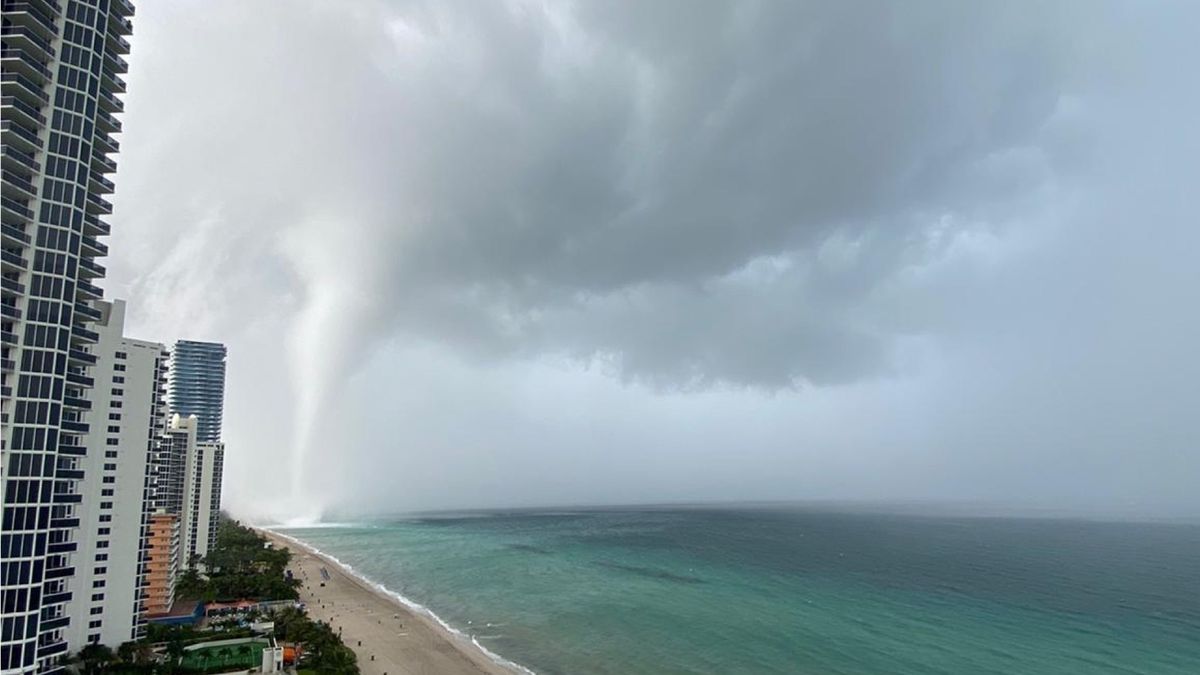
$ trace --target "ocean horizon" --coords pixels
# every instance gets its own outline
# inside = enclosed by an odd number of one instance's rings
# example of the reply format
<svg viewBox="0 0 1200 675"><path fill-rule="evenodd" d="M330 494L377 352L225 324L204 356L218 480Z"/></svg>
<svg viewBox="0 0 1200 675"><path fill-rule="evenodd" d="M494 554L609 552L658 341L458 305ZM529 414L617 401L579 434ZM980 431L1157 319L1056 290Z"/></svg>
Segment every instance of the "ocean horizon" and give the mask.
<svg viewBox="0 0 1200 675"><path fill-rule="evenodd" d="M1200 598L1186 592L1200 577L1200 526L1182 523L890 513L874 509L833 510L781 505L670 506L484 510L381 517L303 527L272 527L335 559L348 570L423 611L499 658L538 673L1169 673L1200 673Z"/></svg>

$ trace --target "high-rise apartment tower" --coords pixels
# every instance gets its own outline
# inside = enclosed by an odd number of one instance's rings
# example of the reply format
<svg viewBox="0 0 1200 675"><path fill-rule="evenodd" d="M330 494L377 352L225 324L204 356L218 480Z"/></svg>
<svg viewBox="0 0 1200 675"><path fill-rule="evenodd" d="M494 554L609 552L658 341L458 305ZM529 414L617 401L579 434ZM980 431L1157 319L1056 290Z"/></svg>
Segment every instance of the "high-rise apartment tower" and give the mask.
<svg viewBox="0 0 1200 675"><path fill-rule="evenodd" d="M196 437L197 443L215 443L221 441L221 433L225 385L226 349L224 344L186 340L179 340L174 347L171 368L171 385L170 390L171 412L183 417L196 416L199 424Z"/></svg>
<svg viewBox="0 0 1200 675"><path fill-rule="evenodd" d="M118 144L111 136L122 129L114 114L122 111L123 83L133 7L127 0L2 0L0 23L0 163L2 170L0 272L0 472L3 498L0 537L0 669L6 674L56 673L67 650L68 602L82 592L74 578L84 438L92 426L106 424L90 416L96 335L90 325L101 317L92 303L103 295L95 283L106 271L96 260L108 252L101 240L110 230L102 218L113 210L105 196L115 188L105 175L115 172Z"/></svg>

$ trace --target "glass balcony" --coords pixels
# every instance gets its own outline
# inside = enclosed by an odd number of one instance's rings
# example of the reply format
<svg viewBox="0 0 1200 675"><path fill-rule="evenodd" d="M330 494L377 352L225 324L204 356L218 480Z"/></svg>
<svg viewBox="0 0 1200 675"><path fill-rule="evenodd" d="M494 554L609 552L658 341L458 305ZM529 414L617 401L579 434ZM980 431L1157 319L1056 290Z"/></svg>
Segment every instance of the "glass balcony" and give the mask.
<svg viewBox="0 0 1200 675"><path fill-rule="evenodd" d="M104 244L100 242L93 236L84 235L81 240L82 245L86 254L90 254L95 257L103 257L108 255L108 247Z"/></svg>
<svg viewBox="0 0 1200 675"><path fill-rule="evenodd" d="M7 136L4 140L6 144L14 140L21 141L17 144L26 152L32 152L40 149L41 143L36 132L26 127L15 120L9 119L0 120L0 132Z"/></svg>
<svg viewBox="0 0 1200 675"><path fill-rule="evenodd" d="M106 215L112 214L112 204L93 193L89 193L87 199L88 213Z"/></svg>
<svg viewBox="0 0 1200 675"><path fill-rule="evenodd" d="M33 211L27 207L27 201L21 201L0 195L0 207L7 211L11 211L15 215L20 216L31 221L34 217Z"/></svg>
<svg viewBox="0 0 1200 675"><path fill-rule="evenodd" d="M0 36L4 37L10 44L19 45L34 52L35 54L48 61L56 57L56 51L48 40L43 38L31 29L24 26L14 24L0 27Z"/></svg>
<svg viewBox="0 0 1200 675"><path fill-rule="evenodd" d="M16 192L16 198L25 199L31 199L36 197L37 189L30 180L31 176L24 175L13 171L5 170L0 170L0 176L4 183L3 187L8 191Z"/></svg>
<svg viewBox="0 0 1200 675"><path fill-rule="evenodd" d="M47 122L46 118L41 114L41 108L30 104L23 99L16 96L5 96L0 99L0 105L5 106L11 106L14 110L5 112L5 117L11 117L11 115L22 115L24 120L31 126L36 127L44 126Z"/></svg>
<svg viewBox="0 0 1200 675"><path fill-rule="evenodd" d="M48 68L46 62L39 60L32 51L3 45L0 49L0 60L7 71L21 73L36 83L43 85L53 80L53 74Z"/></svg>
<svg viewBox="0 0 1200 675"><path fill-rule="evenodd" d="M35 160L33 155L8 145L0 146L0 159L5 163L11 163L16 164L34 173L39 172L41 168L40 163Z"/></svg>
<svg viewBox="0 0 1200 675"><path fill-rule="evenodd" d="M55 16L48 13L36 3L14 0L4 0L1 6L6 20L15 25L20 25L35 28L46 39L51 40L55 38L57 32Z"/></svg>
<svg viewBox="0 0 1200 675"><path fill-rule="evenodd" d="M23 97L32 104L39 106L45 106L49 104L49 97L39 85L19 73L6 71L0 73L0 86L6 94L11 94Z"/></svg>

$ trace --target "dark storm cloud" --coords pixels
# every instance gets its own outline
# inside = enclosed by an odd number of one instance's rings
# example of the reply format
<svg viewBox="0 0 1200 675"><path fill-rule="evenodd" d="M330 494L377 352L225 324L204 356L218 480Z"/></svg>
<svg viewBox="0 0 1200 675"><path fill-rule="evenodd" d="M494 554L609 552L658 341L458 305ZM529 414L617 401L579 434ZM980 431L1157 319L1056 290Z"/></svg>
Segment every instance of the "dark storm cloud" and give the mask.
<svg viewBox="0 0 1200 675"><path fill-rule="evenodd" d="M285 462L303 484L319 474L330 496L365 506L769 497L971 498L1193 504L1184 477L1196 474L1196 426L1182 411L1195 407L1195 277L1198 92L1186 69L1198 60L1195 3L853 2L161 3L139 8L114 223L112 281L149 337L225 338L231 342L231 438L263 454L229 454L234 495L251 502L261 476Z"/></svg>
<svg viewBox="0 0 1200 675"><path fill-rule="evenodd" d="M486 354L545 350L606 359L626 376L669 385L720 382L776 387L804 381L842 382L885 372L892 360L894 330L855 308L901 269L937 259L938 242L975 227L996 228L1032 207L1050 174L1054 148L1046 130L1071 84L1062 77L1076 55L1061 40L1060 18L1043 11L946 2L901 8L887 3L641 3L629 7L600 3L547 12L532 6L445 7L424 11L382 9L378 19L390 26L395 50L368 95L346 86L349 141L363 147L350 171L368 191L349 198L370 205L360 221L352 208L332 235L369 238L377 270L361 279L381 322L431 338L457 340ZM756 263L788 270L729 288L728 279ZM453 45L470 38L460 55L446 46L419 57L430 41Z"/></svg>

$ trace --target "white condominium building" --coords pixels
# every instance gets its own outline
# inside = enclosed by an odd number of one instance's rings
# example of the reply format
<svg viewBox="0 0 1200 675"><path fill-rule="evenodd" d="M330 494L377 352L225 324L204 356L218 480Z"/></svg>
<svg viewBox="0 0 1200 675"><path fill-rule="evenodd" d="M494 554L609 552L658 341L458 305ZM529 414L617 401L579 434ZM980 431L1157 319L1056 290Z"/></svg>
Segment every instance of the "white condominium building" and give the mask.
<svg viewBox="0 0 1200 675"><path fill-rule="evenodd" d="M97 360L92 372L90 428L85 438L86 455L79 460L84 475L79 484L79 528L76 556L75 595L67 607L70 620L65 634L72 653L91 643L101 643L114 648L144 632L143 592L147 583L146 557L149 544L150 499L148 489L152 456L166 424L165 384L168 353L162 344L123 337L125 302L118 300L111 303L97 301L100 319L93 324L99 339L93 350Z"/></svg>

